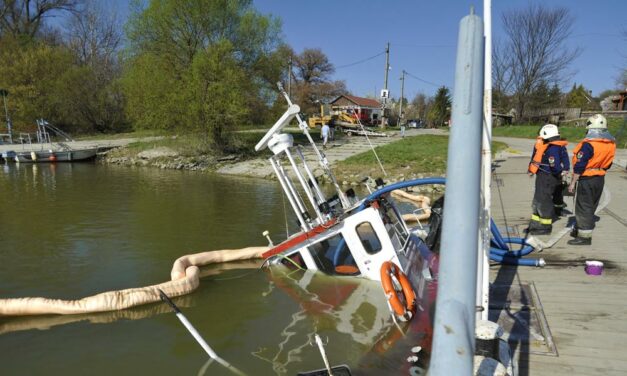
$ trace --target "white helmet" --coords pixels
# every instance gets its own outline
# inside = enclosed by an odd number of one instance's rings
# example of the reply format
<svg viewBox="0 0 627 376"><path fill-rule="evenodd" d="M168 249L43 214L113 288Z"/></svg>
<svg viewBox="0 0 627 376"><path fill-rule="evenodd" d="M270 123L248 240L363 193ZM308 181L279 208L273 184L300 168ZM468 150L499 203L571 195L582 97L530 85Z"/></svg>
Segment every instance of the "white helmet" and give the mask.
<svg viewBox="0 0 627 376"><path fill-rule="evenodd" d="M603 115L599 114L596 114L590 117L589 117L586 124L587 124L587 129L607 129L607 123L606 119Z"/></svg>
<svg viewBox="0 0 627 376"><path fill-rule="evenodd" d="M559 136L559 130L557 126L553 124L546 124L541 128L540 133L540 137L545 140L552 138L556 136Z"/></svg>

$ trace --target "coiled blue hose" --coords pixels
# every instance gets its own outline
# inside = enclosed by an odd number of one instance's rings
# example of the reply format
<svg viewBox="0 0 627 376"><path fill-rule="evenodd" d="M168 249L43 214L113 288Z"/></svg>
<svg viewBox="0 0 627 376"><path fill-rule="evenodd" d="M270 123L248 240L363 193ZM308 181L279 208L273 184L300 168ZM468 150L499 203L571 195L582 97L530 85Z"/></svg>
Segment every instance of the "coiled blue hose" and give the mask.
<svg viewBox="0 0 627 376"><path fill-rule="evenodd" d="M522 238L503 238L493 220L491 218L490 223L491 232L492 236L491 241L492 245L490 248L490 259L495 262L508 265L531 266L544 266L545 263L543 259L530 258L526 259L521 257L528 255L535 249ZM507 244L518 244L524 246L518 250L510 250Z"/></svg>

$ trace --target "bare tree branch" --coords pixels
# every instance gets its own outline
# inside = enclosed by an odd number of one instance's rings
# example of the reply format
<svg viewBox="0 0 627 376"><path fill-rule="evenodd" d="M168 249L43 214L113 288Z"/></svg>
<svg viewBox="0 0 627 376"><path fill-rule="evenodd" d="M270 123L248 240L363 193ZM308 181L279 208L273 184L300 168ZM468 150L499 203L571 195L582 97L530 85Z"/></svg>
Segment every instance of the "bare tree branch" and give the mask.
<svg viewBox="0 0 627 376"><path fill-rule="evenodd" d="M530 5L525 9L507 12L502 15L502 19L507 40L503 45L495 49L495 85L506 94L513 95L517 107L518 115L522 117L531 94L541 83L551 85L564 83L571 73L567 70L571 63L582 51L578 48L570 49L565 46L565 41L572 34L573 20L567 8L550 9L540 5Z"/></svg>
<svg viewBox="0 0 627 376"><path fill-rule="evenodd" d="M34 37L41 28L45 18L53 16L56 13L67 11L68 12L75 12L81 0L0 0L0 34L9 33L14 36L23 35Z"/></svg>

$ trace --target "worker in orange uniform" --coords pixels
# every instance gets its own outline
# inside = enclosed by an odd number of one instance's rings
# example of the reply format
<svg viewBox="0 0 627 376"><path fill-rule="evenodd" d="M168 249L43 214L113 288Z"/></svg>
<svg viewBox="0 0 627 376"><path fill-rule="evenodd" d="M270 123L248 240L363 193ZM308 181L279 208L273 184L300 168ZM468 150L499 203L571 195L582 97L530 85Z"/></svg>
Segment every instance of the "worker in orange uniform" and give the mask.
<svg viewBox="0 0 627 376"><path fill-rule="evenodd" d="M586 138L579 143L574 150L573 161L573 176L568 189L572 194L576 189L576 201L575 212L576 224L570 235L575 238L568 241L569 245L590 245L594 226L594 215L600 200L604 185L604 177L607 171L612 165L616 149L616 143L614 137L607 131L607 122L604 116L597 114L588 119Z"/></svg>
<svg viewBox="0 0 627 376"><path fill-rule="evenodd" d="M558 186L561 186L562 176L568 173L570 166L568 155L566 148L567 142L561 139L558 127L552 124L547 124L540 129L540 137L542 141L538 140L533 150L532 159L529 165L528 171L530 175L536 175L535 190L532 205L533 211L528 230L529 235L545 235L551 233L554 214L554 204L553 200L554 194Z"/></svg>

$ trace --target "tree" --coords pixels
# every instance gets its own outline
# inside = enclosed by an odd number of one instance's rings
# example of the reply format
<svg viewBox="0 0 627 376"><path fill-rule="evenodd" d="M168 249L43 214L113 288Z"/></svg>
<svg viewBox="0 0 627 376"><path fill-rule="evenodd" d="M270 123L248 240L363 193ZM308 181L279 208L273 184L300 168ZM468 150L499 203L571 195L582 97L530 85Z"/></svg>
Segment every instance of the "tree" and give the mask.
<svg viewBox="0 0 627 376"><path fill-rule="evenodd" d="M304 112L309 113L319 113L319 103L327 103L339 96L347 93L346 87L344 81L332 81L330 77L335 71L333 66L329 61L327 56L319 49L305 49L300 55L294 55L293 59L295 68L293 90L296 101Z"/></svg>
<svg viewBox="0 0 627 376"><path fill-rule="evenodd" d="M75 12L67 31L67 45L73 51L77 64L81 68L74 71L72 75L68 77L68 97L73 103L68 115L85 124L88 128L101 132L118 130L125 125L123 103L124 103L120 85L117 81L121 71L117 55L121 46L122 36L114 14L109 14L91 4L79 12Z"/></svg>
<svg viewBox="0 0 627 376"><path fill-rule="evenodd" d="M74 68L72 52L61 46L50 46L42 42L35 41L25 44L10 35L0 39L0 65L0 87L9 89L11 96L11 107L12 117L17 129L30 130L37 119L44 118L58 125L71 123L64 117L65 108L72 105L65 99L64 90L67 86L66 77Z"/></svg>
<svg viewBox="0 0 627 376"><path fill-rule="evenodd" d="M253 7L250 0L225 1L221 0L153 0L144 8L138 8L133 12L127 28L129 43L123 85L128 103L127 113L137 127L144 128L175 129L203 134L203 139L219 151L228 148L228 134L237 124L246 121L248 104L259 105L259 98L268 98L268 106L272 103L266 93L274 89L274 83L280 76L280 70L270 66L277 65L275 52L280 44L278 35L279 23L273 18L260 15Z"/></svg>
<svg viewBox="0 0 627 376"><path fill-rule="evenodd" d="M426 95L422 93L418 93L408 104L406 109L404 109L405 115L405 120L412 119L418 119L425 120L428 109L428 99Z"/></svg>
<svg viewBox="0 0 627 376"><path fill-rule="evenodd" d="M502 15L502 19L507 40L502 44L498 43L494 50L495 86L500 93L513 96L514 103L518 114L523 117L534 90L543 81L550 86L564 81L568 75L567 69L571 63L580 53L580 49L570 49L565 46L565 42L572 32L573 19L566 8L549 9L541 5L530 5L525 9L507 12Z"/></svg>
<svg viewBox="0 0 627 376"><path fill-rule="evenodd" d="M574 84L571 90L566 96L566 106L576 108L581 108L585 110L596 110L600 108L599 104L597 99L593 98L590 91L584 88L581 84L578 86Z"/></svg>
<svg viewBox="0 0 627 376"><path fill-rule="evenodd" d="M427 115L427 119L431 127L438 127L443 125L450 119L451 113L451 100L449 90L447 87L443 86L438 89L438 90L434 98L433 103Z"/></svg>
<svg viewBox="0 0 627 376"><path fill-rule="evenodd" d="M55 13L62 12L71 12L75 11L79 2L78 0L2 0L0 3L0 35L9 34L15 37L22 36L35 37L42 27L46 18Z"/></svg>

